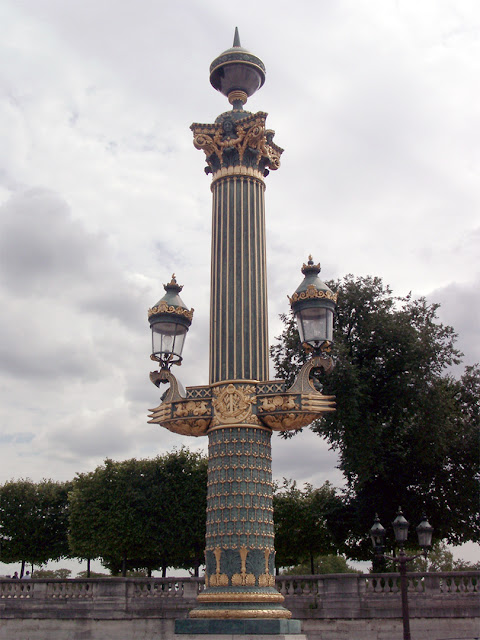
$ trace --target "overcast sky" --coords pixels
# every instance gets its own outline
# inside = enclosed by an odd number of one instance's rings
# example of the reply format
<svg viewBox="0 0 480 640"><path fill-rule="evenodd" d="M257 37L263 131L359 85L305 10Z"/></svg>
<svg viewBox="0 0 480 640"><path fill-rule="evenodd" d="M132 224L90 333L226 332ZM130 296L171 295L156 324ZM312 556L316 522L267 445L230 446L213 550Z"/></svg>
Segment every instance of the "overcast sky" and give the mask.
<svg viewBox="0 0 480 640"><path fill-rule="evenodd" d="M239 27L242 45L263 59L267 69L266 85L247 104L248 110L269 112L268 126L276 131L275 142L285 148L281 169L268 177L266 197L270 342L280 331L278 314L288 310L288 297L303 279L299 269L310 252L321 264L324 279L352 274L381 276L397 294L414 293L442 303L439 318L457 329L465 365L480 361L480 87L480 4L475 0L307 0L229 3L215 0L82 0L3 0L0 7L0 412L0 482L19 477L66 479L95 468L107 456L118 460L162 454L177 446L203 447L207 441L179 437L147 422L147 410L159 404L159 392L147 379L152 368L147 310L163 295L163 286L175 271L185 303L196 310L184 351L184 364L176 372L185 386L207 383L211 203L210 180L204 173L204 154L192 147L191 122L211 122L230 105L209 83L209 63L232 44L235 25ZM274 436L274 475L320 484L328 479L341 486L335 456L317 436L305 432L287 443Z"/></svg>

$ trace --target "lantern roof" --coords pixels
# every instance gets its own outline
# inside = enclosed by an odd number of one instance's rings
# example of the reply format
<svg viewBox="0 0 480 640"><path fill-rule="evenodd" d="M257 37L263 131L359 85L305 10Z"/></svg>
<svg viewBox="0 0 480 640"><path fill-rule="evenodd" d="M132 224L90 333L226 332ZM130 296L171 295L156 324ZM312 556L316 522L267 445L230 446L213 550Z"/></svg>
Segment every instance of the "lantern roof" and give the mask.
<svg viewBox="0 0 480 640"><path fill-rule="evenodd" d="M160 314L169 314L179 316L188 321L190 325L193 315L194 309L188 309L179 294L183 288L183 285L179 285L176 280L175 274L173 274L170 283L163 285L166 293L152 308L148 310L148 315L149 319Z"/></svg>
<svg viewBox="0 0 480 640"><path fill-rule="evenodd" d="M337 300L338 294L334 292L320 279L319 274L321 270L320 263L315 264L310 254L307 265L304 263L301 270L304 275L304 279L298 287L292 297L289 297L290 303L293 307L298 302L310 299L323 298L331 301L334 305Z"/></svg>

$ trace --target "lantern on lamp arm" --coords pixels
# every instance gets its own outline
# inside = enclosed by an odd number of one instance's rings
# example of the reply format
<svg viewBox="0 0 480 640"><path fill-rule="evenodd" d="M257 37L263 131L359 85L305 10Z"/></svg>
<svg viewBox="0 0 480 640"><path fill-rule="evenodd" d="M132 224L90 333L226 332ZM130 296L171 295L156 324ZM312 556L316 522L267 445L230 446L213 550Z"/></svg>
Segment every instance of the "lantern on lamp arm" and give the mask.
<svg viewBox="0 0 480 640"><path fill-rule="evenodd" d="M170 370L172 365L182 365L182 355L185 338L191 324L194 310L187 308L179 295L184 286L178 284L174 273L170 282L164 286L166 294L147 312L152 335L152 352L150 358L160 364L159 372L150 373L150 378L157 387L163 382L167 382L171 377Z"/></svg>
<svg viewBox="0 0 480 640"><path fill-rule="evenodd" d="M333 368L333 361L329 354L330 349L333 342L333 324L338 294L333 292L319 277L321 269L320 264L315 264L310 254L307 264L303 264L301 271L304 275L304 279L289 299L292 311L295 317L301 343L306 352L312 355L302 369L307 372L317 391L322 390L317 378L319 373L322 369L328 374Z"/></svg>

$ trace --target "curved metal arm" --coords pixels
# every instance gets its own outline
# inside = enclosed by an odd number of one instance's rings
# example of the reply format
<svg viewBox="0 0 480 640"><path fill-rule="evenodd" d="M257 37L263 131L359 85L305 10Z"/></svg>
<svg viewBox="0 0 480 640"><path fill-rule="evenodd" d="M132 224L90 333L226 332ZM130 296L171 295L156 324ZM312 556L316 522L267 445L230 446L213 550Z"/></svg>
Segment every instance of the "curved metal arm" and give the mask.
<svg viewBox="0 0 480 640"><path fill-rule="evenodd" d="M392 556L385 554L381 553L377 553L374 555L378 558L384 558L392 561L397 564L406 564L420 557L426 558L426 552L422 552L413 556L408 556L404 553L397 556Z"/></svg>
<svg viewBox="0 0 480 640"><path fill-rule="evenodd" d="M333 368L333 361L331 357L327 356L314 356L302 366L293 384L286 392L291 393L312 394L310 393L320 394L320 392L314 387L310 377L311 372L315 369L322 367L327 374L331 372ZM331 396L326 396L324 397L328 398Z"/></svg>
<svg viewBox="0 0 480 640"><path fill-rule="evenodd" d="M163 402L168 403L175 402L183 399L186 396L181 394L180 390L180 386L174 375L167 369L164 368L159 371L150 373L150 379L153 384L158 387L164 383L169 383L170 385L163 399Z"/></svg>

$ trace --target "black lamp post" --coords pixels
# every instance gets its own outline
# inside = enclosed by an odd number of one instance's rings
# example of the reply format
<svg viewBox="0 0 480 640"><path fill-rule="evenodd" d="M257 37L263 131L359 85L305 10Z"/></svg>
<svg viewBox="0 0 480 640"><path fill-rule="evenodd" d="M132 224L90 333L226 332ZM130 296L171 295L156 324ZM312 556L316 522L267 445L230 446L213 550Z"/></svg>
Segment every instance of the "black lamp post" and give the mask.
<svg viewBox="0 0 480 640"><path fill-rule="evenodd" d="M379 519L376 514L374 523L370 530L370 535L376 556L391 560L399 566L402 607L403 631L404 640L411 640L409 619L408 598L407 565L408 563L421 556L427 557L428 549L431 548L433 528L428 522L425 515L420 523L416 528L418 536L419 546L423 547L423 553L412 556L407 556L404 549L405 544L407 540L409 524L405 518L400 507L397 514L392 524L394 531L396 541L399 545L400 551L397 557L390 556L383 553L384 543L386 532Z"/></svg>

